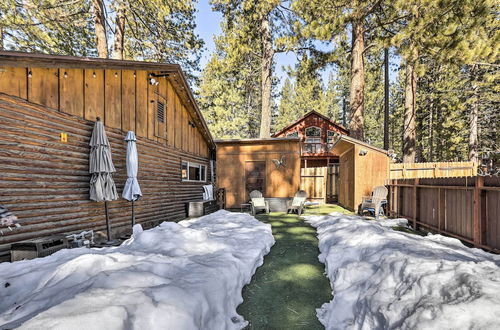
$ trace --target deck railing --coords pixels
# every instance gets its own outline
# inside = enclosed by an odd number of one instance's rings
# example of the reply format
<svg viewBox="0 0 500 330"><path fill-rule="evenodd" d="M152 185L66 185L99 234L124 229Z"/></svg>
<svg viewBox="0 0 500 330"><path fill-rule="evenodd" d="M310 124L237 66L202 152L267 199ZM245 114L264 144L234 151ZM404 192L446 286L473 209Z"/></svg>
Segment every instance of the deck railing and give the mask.
<svg viewBox="0 0 500 330"><path fill-rule="evenodd" d="M305 154L317 154L330 153L332 152L333 144L327 143L303 143L302 146L302 153Z"/></svg>

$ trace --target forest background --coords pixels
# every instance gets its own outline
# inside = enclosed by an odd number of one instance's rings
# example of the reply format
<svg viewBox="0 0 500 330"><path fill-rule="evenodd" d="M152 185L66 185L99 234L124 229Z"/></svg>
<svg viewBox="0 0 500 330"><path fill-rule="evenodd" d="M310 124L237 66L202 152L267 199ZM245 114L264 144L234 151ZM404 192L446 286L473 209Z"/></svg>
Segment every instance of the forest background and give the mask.
<svg viewBox="0 0 500 330"><path fill-rule="evenodd" d="M267 137L312 110L322 113L349 129L352 136L377 146L393 150L398 161L411 162L498 159L500 145L500 72L499 49L500 41L499 2L490 0L292 0L288 1L214 0L207 4L220 20L202 24L217 24L219 33L207 42L213 46L207 50L200 34L198 3L190 0L5 0L0 3L0 49L69 55L179 63L188 75L202 111L214 137L218 139ZM294 64L283 66L279 61L280 53L295 57Z"/></svg>

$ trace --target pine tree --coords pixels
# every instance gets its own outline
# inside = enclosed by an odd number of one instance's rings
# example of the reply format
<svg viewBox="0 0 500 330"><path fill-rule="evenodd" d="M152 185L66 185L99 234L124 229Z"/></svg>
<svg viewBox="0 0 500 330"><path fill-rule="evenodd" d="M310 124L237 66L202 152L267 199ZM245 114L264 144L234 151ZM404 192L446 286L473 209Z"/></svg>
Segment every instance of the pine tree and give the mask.
<svg viewBox="0 0 500 330"><path fill-rule="evenodd" d="M216 49L203 71L201 76L198 94L199 105L210 129L215 138L254 138L258 137L260 122L260 115L261 89L259 69L261 62L257 51L260 46L258 34L245 30L237 20L223 23L223 34L215 40ZM244 44L240 40L245 40Z"/></svg>
<svg viewBox="0 0 500 330"><path fill-rule="evenodd" d="M122 59L152 60L162 62L178 63L193 78L198 69L203 42L194 32L195 26L194 17L196 3L192 0L178 0L166 2L162 0L139 1L119 0L106 1L100 0L84 0L80 1L60 0L26 0L21 2L16 0L7 0L0 3L0 27L4 49L38 52L67 55L108 57L112 45L113 58Z"/></svg>
<svg viewBox="0 0 500 330"><path fill-rule="evenodd" d="M406 73L405 86L404 142L404 153L403 157L405 162L414 162L416 155L416 143L417 93L416 95L418 76L422 69L419 64L421 58L431 58L441 62L468 63L480 54L491 53L491 47L485 47L485 40L479 36L489 18L493 9L493 1L478 2L473 0L445 0L441 1L402 0L391 3L387 11L393 14L392 36L391 41L398 49L404 60Z"/></svg>
<svg viewBox="0 0 500 330"><path fill-rule="evenodd" d="M325 95L326 110L325 115L330 118L334 121L338 122L342 122L342 112L343 92L341 88L337 85L334 72L330 72L328 79Z"/></svg>
<svg viewBox="0 0 500 330"><path fill-rule="evenodd" d="M295 121L300 115L296 113L295 100L296 99L295 94L294 85L289 77L287 77L284 82L283 86L282 86L280 102L278 108L278 112L276 120L276 131L278 131L284 127Z"/></svg>
<svg viewBox="0 0 500 330"><path fill-rule="evenodd" d="M371 46L365 43L370 37L366 34L377 33L377 28L381 23L376 19L376 14L382 6L383 1L312 0L295 0L292 6L300 15L304 23L302 30L304 35L321 40L332 41L340 46L336 48L334 59L338 60L346 55L350 56L350 80L349 97L350 127L351 135L359 139L364 139L365 75L365 61L364 56L366 49ZM349 29L351 45L346 53L345 34Z"/></svg>
<svg viewBox="0 0 500 330"><path fill-rule="evenodd" d="M36 52L82 56L96 56L91 9L90 1L48 0L26 0L21 2L14 0L0 1L0 28L2 32L3 49Z"/></svg>
<svg viewBox="0 0 500 330"><path fill-rule="evenodd" d="M261 80L261 116L260 137L265 138L270 136L272 111L272 93L274 81L274 54L281 52L288 51L295 42L294 33L291 31L289 22L292 12L285 9L285 1L279 0L264 1L252 0L212 0L215 10L222 12L230 27L232 21L238 21L239 27L251 35L257 33L260 44L258 48L261 61L260 68ZM244 37L240 42L244 48Z"/></svg>

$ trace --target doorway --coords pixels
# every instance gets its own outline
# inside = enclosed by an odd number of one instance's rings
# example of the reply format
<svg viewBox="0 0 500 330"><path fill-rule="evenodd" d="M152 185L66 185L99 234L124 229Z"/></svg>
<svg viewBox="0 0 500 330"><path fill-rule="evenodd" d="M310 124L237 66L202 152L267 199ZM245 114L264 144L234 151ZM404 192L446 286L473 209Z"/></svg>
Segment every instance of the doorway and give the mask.
<svg viewBox="0 0 500 330"><path fill-rule="evenodd" d="M266 183L266 161L246 161L245 164L245 184L246 200L249 200L251 198L249 196L251 191L256 190L262 192L263 196L267 192L265 191Z"/></svg>

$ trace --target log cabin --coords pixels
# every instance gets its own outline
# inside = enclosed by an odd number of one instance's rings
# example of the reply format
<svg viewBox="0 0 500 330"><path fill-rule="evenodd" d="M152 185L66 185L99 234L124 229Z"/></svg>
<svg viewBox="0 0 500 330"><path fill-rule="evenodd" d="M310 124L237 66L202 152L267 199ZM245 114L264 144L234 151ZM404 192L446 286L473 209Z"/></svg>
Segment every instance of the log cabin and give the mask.
<svg viewBox="0 0 500 330"><path fill-rule="evenodd" d="M186 202L202 199L203 185L212 180L215 144L197 105L186 78L179 65L171 64L47 55L1 51L0 59L0 204L5 205L18 217L22 227L0 233L0 251L7 251L11 243L46 235L73 233L91 229L99 231L105 228L103 205L89 200L89 141L95 120L99 117L104 121L116 169L114 178L120 197L126 178L125 158L126 150L125 134L131 129L136 133L139 158L138 179L144 196L136 204L136 221L149 227L165 220L173 221L186 218ZM130 227L131 209L127 201L121 199L108 203L114 232Z"/></svg>

